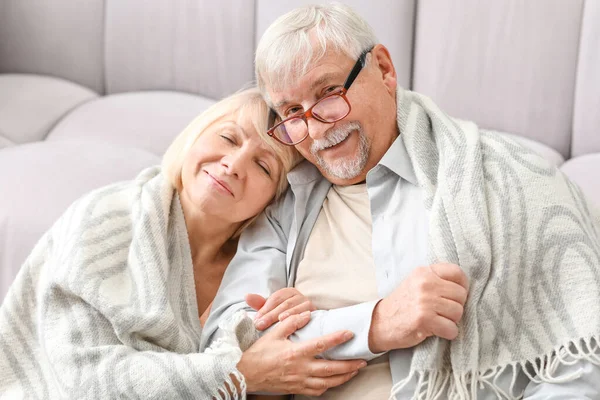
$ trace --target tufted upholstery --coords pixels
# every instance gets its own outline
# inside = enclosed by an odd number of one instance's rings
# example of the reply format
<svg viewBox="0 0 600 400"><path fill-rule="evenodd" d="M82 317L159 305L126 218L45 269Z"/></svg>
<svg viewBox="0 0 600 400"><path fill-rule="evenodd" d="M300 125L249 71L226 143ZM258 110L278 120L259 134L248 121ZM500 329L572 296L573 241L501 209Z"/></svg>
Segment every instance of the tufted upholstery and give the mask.
<svg viewBox="0 0 600 400"><path fill-rule="evenodd" d="M69 204L89 190L119 180L130 179L144 167L156 164L169 143L191 119L215 101L253 80L253 53L261 34L279 15L309 1L284 2L277 0L158 0L150 3L139 0L2 0L0 8L0 177L0 300L36 241ZM452 115L473 120L485 128L506 132L555 163L600 205L600 25L600 2L593 0L504 0L483 5L478 0L345 0L369 21L381 41L388 47L396 66L399 84L430 96Z"/></svg>

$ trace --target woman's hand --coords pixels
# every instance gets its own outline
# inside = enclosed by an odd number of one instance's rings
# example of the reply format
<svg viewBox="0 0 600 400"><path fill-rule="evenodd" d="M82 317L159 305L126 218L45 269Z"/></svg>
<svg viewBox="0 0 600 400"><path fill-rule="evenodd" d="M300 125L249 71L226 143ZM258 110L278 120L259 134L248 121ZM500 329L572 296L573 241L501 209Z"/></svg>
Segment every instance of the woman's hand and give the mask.
<svg viewBox="0 0 600 400"><path fill-rule="evenodd" d="M289 316L302 313L306 311L315 311L316 309L307 297L303 296L296 288L286 288L278 290L267 299L257 294L248 294L245 299L248 305L257 311L255 318L255 325L258 330L265 330L275 323L283 320Z"/></svg>
<svg viewBox="0 0 600 400"><path fill-rule="evenodd" d="M307 324L310 318L310 311L288 317L271 331L263 336L244 352L237 368L244 375L248 393L259 392L301 394L312 396L320 396L328 389L345 383L357 374L359 369L366 366L366 362L362 360L334 361L314 358L319 354L351 339L354 335L349 331L340 331L301 343L293 343L287 338L293 333Z"/></svg>

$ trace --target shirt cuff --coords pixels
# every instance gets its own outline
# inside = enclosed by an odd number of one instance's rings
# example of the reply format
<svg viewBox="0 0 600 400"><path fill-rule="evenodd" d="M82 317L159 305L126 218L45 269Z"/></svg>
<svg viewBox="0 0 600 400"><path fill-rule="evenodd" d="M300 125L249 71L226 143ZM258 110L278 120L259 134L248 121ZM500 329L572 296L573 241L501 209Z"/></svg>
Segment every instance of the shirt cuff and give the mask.
<svg viewBox="0 0 600 400"><path fill-rule="evenodd" d="M338 360L361 359L369 361L385 353L372 353L369 348L369 334L373 311L380 299L374 301L362 303L355 305L327 311L316 311L311 314L311 320L305 328L299 330L290 338L294 341L303 341L329 334L342 330L348 330L354 333L354 337L347 342L337 346L321 354L321 358Z"/></svg>

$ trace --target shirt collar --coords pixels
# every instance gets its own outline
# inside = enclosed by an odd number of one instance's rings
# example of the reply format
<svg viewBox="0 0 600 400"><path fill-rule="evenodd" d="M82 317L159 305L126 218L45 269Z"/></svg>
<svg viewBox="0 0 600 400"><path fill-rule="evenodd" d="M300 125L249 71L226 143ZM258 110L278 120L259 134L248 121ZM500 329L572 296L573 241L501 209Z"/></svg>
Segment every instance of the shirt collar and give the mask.
<svg viewBox="0 0 600 400"><path fill-rule="evenodd" d="M382 158L378 164L383 165L402 178L413 184L418 186L418 182L410 159L407 152L404 142L401 135L399 135Z"/></svg>
<svg viewBox="0 0 600 400"><path fill-rule="evenodd" d="M306 184L314 181L320 179L324 179L319 170L313 164L306 160L303 160L287 174L288 181L292 186L297 185Z"/></svg>
<svg viewBox="0 0 600 400"><path fill-rule="evenodd" d="M419 185L416 177L402 137L399 135L384 155L378 164L385 166L400 177L415 185ZM308 161L303 159L293 170L288 173L287 178L291 186L305 184L320 179L324 179L317 167Z"/></svg>

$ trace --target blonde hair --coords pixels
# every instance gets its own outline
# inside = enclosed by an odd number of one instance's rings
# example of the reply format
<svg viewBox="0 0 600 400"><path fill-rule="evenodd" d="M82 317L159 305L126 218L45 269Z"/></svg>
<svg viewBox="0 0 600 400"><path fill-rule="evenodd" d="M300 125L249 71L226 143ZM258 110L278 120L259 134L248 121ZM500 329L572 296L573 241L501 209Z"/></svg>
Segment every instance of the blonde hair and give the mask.
<svg viewBox="0 0 600 400"><path fill-rule="evenodd" d="M175 139L164 154L162 162L162 170L168 180L175 189L182 191L182 172L183 164L188 152L198 138L202 134L213 124L232 115L242 116L249 115L254 128L262 140L273 152L281 167L274 200L278 199L286 190L288 185L286 175L302 158L293 146L286 146L279 143L267 134L269 109L256 87L240 91L212 105L193 120ZM242 224L233 237L237 237L242 231L254 221L255 216Z"/></svg>
<svg viewBox="0 0 600 400"><path fill-rule="evenodd" d="M334 50L342 53L353 59L357 59L363 51L377 44L378 40L368 23L348 6L338 3L332 3L323 5L311 5L298 8L280 17L265 31L258 45L255 58L256 78L258 86L266 99L270 101L266 92L266 83L274 90L279 90L285 86L290 86L308 71L309 67L319 60L326 54L328 46Z"/></svg>

